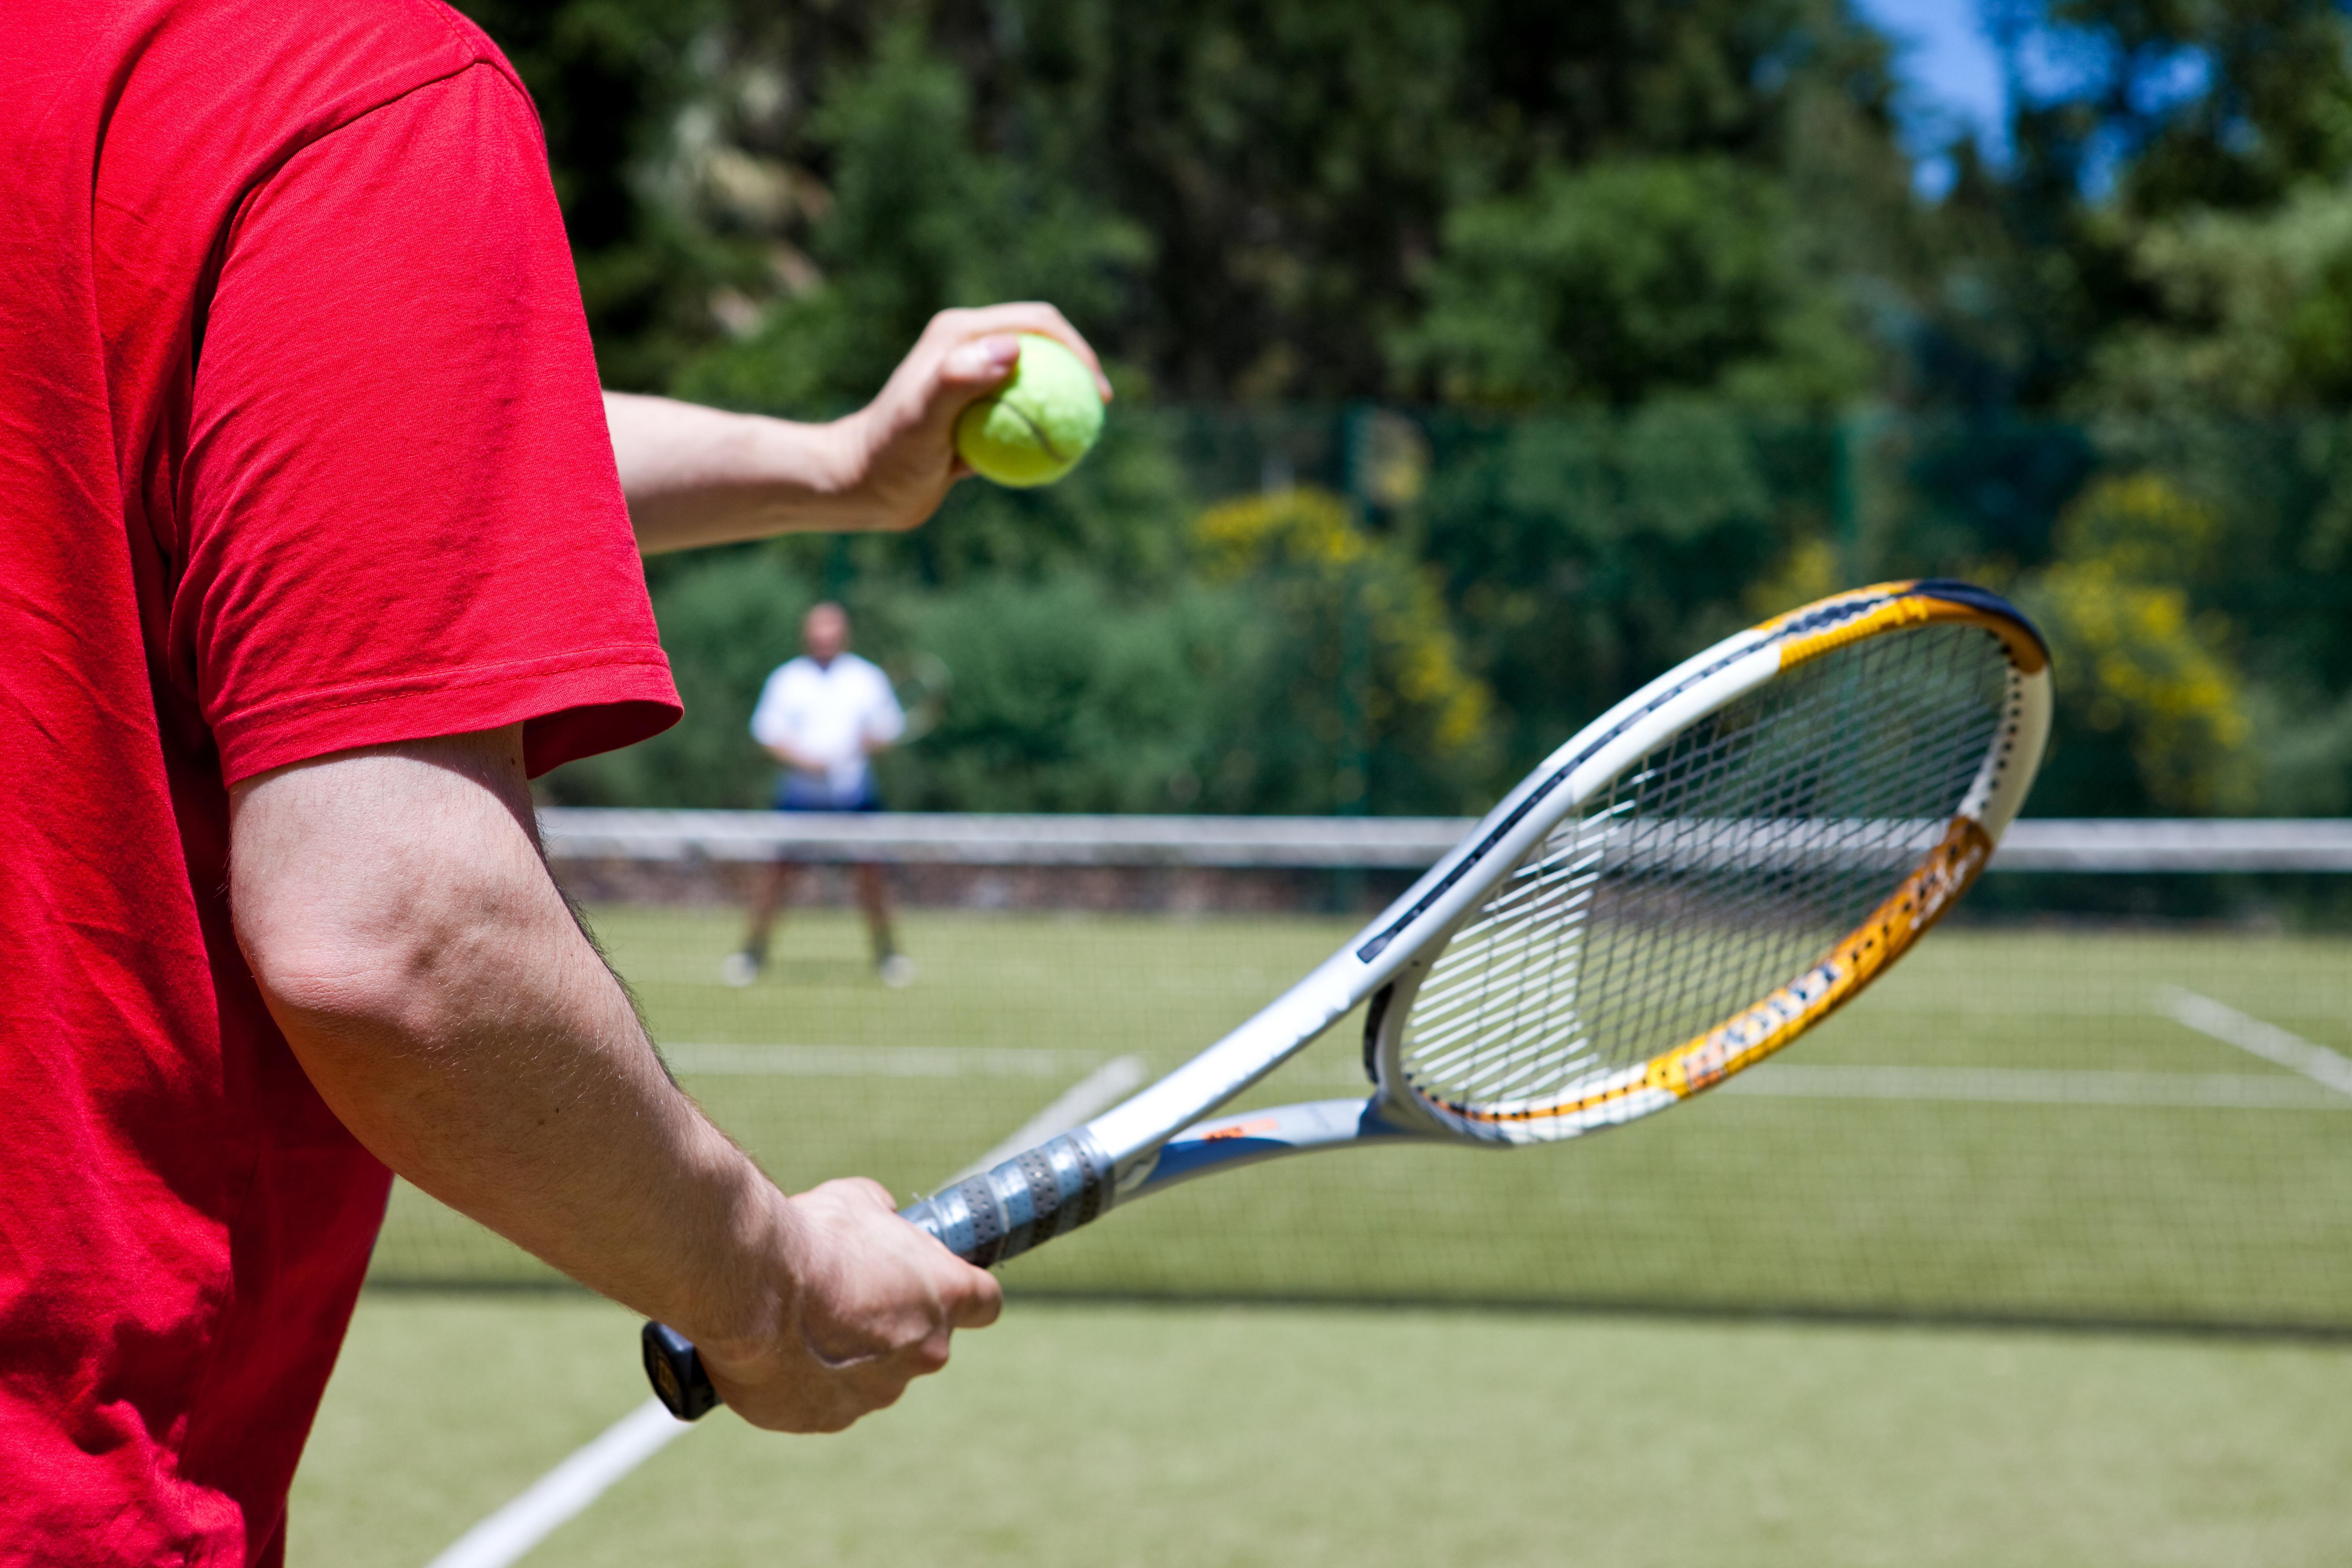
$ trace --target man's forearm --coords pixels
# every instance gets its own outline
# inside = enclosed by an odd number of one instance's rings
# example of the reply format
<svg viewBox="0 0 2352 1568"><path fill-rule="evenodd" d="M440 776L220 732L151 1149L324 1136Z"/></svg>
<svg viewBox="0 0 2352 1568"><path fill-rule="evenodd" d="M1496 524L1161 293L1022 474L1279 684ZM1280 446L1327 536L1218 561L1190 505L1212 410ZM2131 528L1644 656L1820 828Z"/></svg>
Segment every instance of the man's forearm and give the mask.
<svg viewBox="0 0 2352 1568"><path fill-rule="evenodd" d="M857 428L850 420L809 424L734 414L660 397L606 392L605 409L622 486L641 552L651 553L797 531L874 526L854 488L861 452Z"/></svg>
<svg viewBox="0 0 2352 1568"><path fill-rule="evenodd" d="M968 471L953 450L953 423L973 399L1002 384L1018 360L1020 333L1041 333L1060 340L1097 372L1098 389L1107 399L1111 390L1084 340L1050 305L1018 303L938 313L871 403L856 414L824 426L732 414L658 397L606 392L605 411L623 489L641 552L649 553L809 530L904 530L919 524L935 511L956 479Z"/></svg>
<svg viewBox="0 0 2352 1568"><path fill-rule="evenodd" d="M232 790L231 901L238 939L274 1016L322 1098L360 1140L400 1173L598 1290L689 1333L722 1397L755 1424L803 1431L835 1430L897 1399L909 1380L945 1364L951 1330L992 1321L1000 1301L995 1282L896 1216L887 1194L869 1181L841 1179L790 1197L777 1190L668 1079L623 991L571 916L538 855L518 727L373 748L284 768Z"/></svg>
<svg viewBox="0 0 2352 1568"><path fill-rule="evenodd" d="M777 1332L787 1313L776 1258L791 1247L782 1197L667 1078L625 996L578 929L546 875L530 835L528 797L484 787L485 779L520 780L519 742L511 731L342 759L329 769L296 770L238 792L232 884L241 938L288 1038L330 1106L380 1158L420 1186L608 1296L709 1338L742 1341Z"/></svg>

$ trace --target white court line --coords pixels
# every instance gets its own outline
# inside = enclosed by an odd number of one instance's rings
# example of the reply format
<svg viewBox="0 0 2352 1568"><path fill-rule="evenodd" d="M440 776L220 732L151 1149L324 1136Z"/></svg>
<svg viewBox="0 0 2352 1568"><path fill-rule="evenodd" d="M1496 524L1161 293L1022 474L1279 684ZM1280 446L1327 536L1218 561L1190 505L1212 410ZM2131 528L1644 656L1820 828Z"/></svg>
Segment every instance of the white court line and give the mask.
<svg viewBox="0 0 2352 1568"><path fill-rule="evenodd" d="M606 1489L691 1426L674 1418L656 1398L648 1400L469 1531L429 1564L427 1568L508 1568L595 1501ZM1003 1142L952 1177L950 1183L992 1165L1085 1121L1141 1083L1148 1071L1141 1058L1128 1055L1104 1064L1055 1100ZM1011 1072L982 1070L989 1076L1039 1076L1026 1058L1066 1059L1076 1053L1041 1050L999 1052L904 1049L872 1052L848 1047L671 1047L667 1053L676 1071L729 1071L730 1068L690 1068L678 1061L679 1051L824 1053L853 1054L862 1062L877 1056L968 1058L1024 1058ZM894 1070L887 1062L869 1068L879 1076L957 1076L953 1072ZM836 1065L815 1076L837 1076L844 1070Z"/></svg>
<svg viewBox="0 0 2352 1568"><path fill-rule="evenodd" d="M2352 1100L2275 1075L2147 1072L2125 1069L2058 1069L1801 1063L1775 1060L1729 1078L1710 1093L1798 1100L2344 1110L2352 1110ZM1292 1080L1370 1089L1359 1068L1334 1065Z"/></svg>
<svg viewBox="0 0 2352 1568"><path fill-rule="evenodd" d="M2137 1071L1825 1065L1774 1062L1727 1079L1717 1092L1775 1098L2041 1104L2339 1110L2352 1109L2352 1099L2317 1092L2301 1081L2270 1075L2163 1073Z"/></svg>
<svg viewBox="0 0 2352 1568"><path fill-rule="evenodd" d="M677 1074L732 1076L932 1078L1063 1078L1099 1061L1097 1053L1045 1048L976 1048L829 1045L686 1043L661 1046L662 1056Z"/></svg>
<svg viewBox="0 0 2352 1568"><path fill-rule="evenodd" d="M2190 993L2170 993L2187 1001L2179 1011L2160 995L2162 1014L2315 1079L2332 1092L2317 1095L2299 1081L2263 1075L1773 1062L1727 1080L1724 1091L1777 1099L2300 1110L2352 1108L2352 1060ZM728 1076L1046 1079L1062 1077L1093 1060L1084 1052L1038 1047L976 1048L700 1044L665 1047L673 1068L681 1073ZM1147 1069L1140 1057L1123 1057L1097 1068L1008 1139L950 1179L961 1179L1086 1120L1140 1083ZM1353 1063L1302 1064L1286 1076L1294 1082L1370 1088Z"/></svg>
<svg viewBox="0 0 2352 1568"><path fill-rule="evenodd" d="M2329 1059L2346 1079L2341 1091L2315 1096L2300 1082L2263 1075L1772 1062L1727 1080L1725 1090L1766 1098L2256 1109L2342 1109L2352 1091L2352 1061L2203 998L2189 998L2238 1022L2232 1026L2283 1051L2276 1057L2234 1037L2228 1042L2302 1071L2306 1058L2287 1059L2298 1047ZM1083 1052L1045 1048L869 1047L824 1045L710 1045L666 1047L673 1068L682 1073L724 1076L1043 1079L1059 1077L1091 1059ZM1086 1120L1141 1082L1147 1069L1140 1058L1126 1057L1099 1068L1013 1135L950 1179L960 1179ZM1290 1081L1370 1088L1354 1064L1333 1062L1293 1068ZM2191 1006L2197 1019L2164 1012L2200 1029L2218 1016ZM2336 1092L2325 1062L2309 1075Z"/></svg>
<svg viewBox="0 0 2352 1568"><path fill-rule="evenodd" d="M949 1184L988 1169L1085 1121L1124 1097L1144 1081L1148 1071L1142 1058L1125 1055L1108 1063L1069 1089L1007 1138L949 1177Z"/></svg>
<svg viewBox="0 0 2352 1568"><path fill-rule="evenodd" d="M2328 1048L2210 998L2167 985L2158 990L2157 1001L2169 1017L2200 1033L2297 1072L2341 1094L2352 1097L2352 1060Z"/></svg>
<svg viewBox="0 0 2352 1568"><path fill-rule="evenodd" d="M2336 1093L2315 1095L2293 1081L2259 1075L1771 1063L1727 1080L1717 1092L1774 1098L2256 1109L2352 1110L2352 1060L2200 994L2167 987L2158 996L2167 1014L2192 1028L2309 1077ZM460 1538L429 1568L508 1568L687 1427L650 1400ZM1078 1053L1041 1049L983 1051L889 1047L672 1046L667 1051L677 1071L802 1076L1045 1076ZM1082 1122L1141 1083L1148 1070L1141 1058L1128 1055L1104 1064L1066 1091L1007 1139L949 1179L959 1180ZM1362 1080L1351 1068L1319 1076L1333 1082Z"/></svg>
<svg viewBox="0 0 2352 1568"><path fill-rule="evenodd" d="M476 1525L430 1563L428 1568L508 1568L561 1526L586 1509L613 1484L690 1426L672 1416L657 1399L650 1399L567 1458L511 1501Z"/></svg>

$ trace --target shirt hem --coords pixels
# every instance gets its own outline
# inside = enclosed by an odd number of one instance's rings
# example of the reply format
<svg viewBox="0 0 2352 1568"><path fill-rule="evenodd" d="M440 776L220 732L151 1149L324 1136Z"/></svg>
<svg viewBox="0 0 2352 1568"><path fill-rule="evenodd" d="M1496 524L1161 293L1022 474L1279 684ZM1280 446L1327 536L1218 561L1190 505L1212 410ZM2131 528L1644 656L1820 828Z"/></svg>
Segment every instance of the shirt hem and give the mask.
<svg viewBox="0 0 2352 1568"><path fill-rule="evenodd" d="M233 785L261 773L348 750L525 724L528 768L535 775L571 760L636 742L676 723L683 710L661 652L632 647L623 658L609 649L436 672L309 695L273 706L278 710L225 718L215 725L224 784Z"/></svg>

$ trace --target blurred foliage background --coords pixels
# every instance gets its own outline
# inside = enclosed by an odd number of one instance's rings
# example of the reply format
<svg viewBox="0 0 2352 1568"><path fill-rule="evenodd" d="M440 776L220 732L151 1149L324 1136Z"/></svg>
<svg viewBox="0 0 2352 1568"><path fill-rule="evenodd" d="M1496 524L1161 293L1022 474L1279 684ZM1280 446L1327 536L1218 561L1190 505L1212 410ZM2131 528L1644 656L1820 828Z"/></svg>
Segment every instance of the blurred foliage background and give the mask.
<svg viewBox="0 0 2352 1568"><path fill-rule="evenodd" d="M868 397L935 309L1018 297L1055 300L1102 351L1122 394L1102 447L1065 484L1024 495L965 484L934 523L907 538L787 541L647 563L689 720L647 746L562 771L550 791L572 803L756 805L767 773L742 732L757 688L817 595L845 597L864 650L937 698L937 727L886 761L894 805L970 809L1459 812L1474 808L1630 686L1736 626L1845 584L1932 571L2002 586L2042 619L2058 650L2064 713L2037 814L2352 813L2352 30L2340 0L1980 0L2011 82L2004 158L1960 134L1924 150L1903 121L1886 41L1837 0L1439 0L1115 5L1107 1L460 0L512 55L538 98L607 384L800 417L831 417Z"/></svg>

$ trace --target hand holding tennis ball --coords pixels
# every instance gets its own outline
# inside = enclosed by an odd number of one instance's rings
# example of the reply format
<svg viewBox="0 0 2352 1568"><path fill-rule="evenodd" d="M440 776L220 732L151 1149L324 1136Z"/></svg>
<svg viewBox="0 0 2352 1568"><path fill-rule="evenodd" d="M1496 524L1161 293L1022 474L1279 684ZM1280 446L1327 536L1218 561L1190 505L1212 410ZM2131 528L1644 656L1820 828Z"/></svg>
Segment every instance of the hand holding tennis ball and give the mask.
<svg viewBox="0 0 2352 1568"><path fill-rule="evenodd" d="M1007 484L1035 485L1059 476L1080 458L1098 429L1111 392L1083 338L1053 306L1032 301L939 311L870 404L824 426L798 426L780 421L753 421L746 443L769 447L767 473L797 462L811 473L812 515L783 525L900 531L929 520L961 478L976 471ZM790 487L745 483L747 507L761 515L758 523L704 533L700 542L776 531L775 514L792 515Z"/></svg>
<svg viewBox="0 0 2352 1568"><path fill-rule="evenodd" d="M954 426L955 449L975 472L1001 485L1024 489L1050 483L1068 473L1094 445L1104 421L1104 405L1092 371L1062 343L1040 334L1025 333L1019 337L1019 353L1013 374L1001 386L968 405Z"/></svg>

